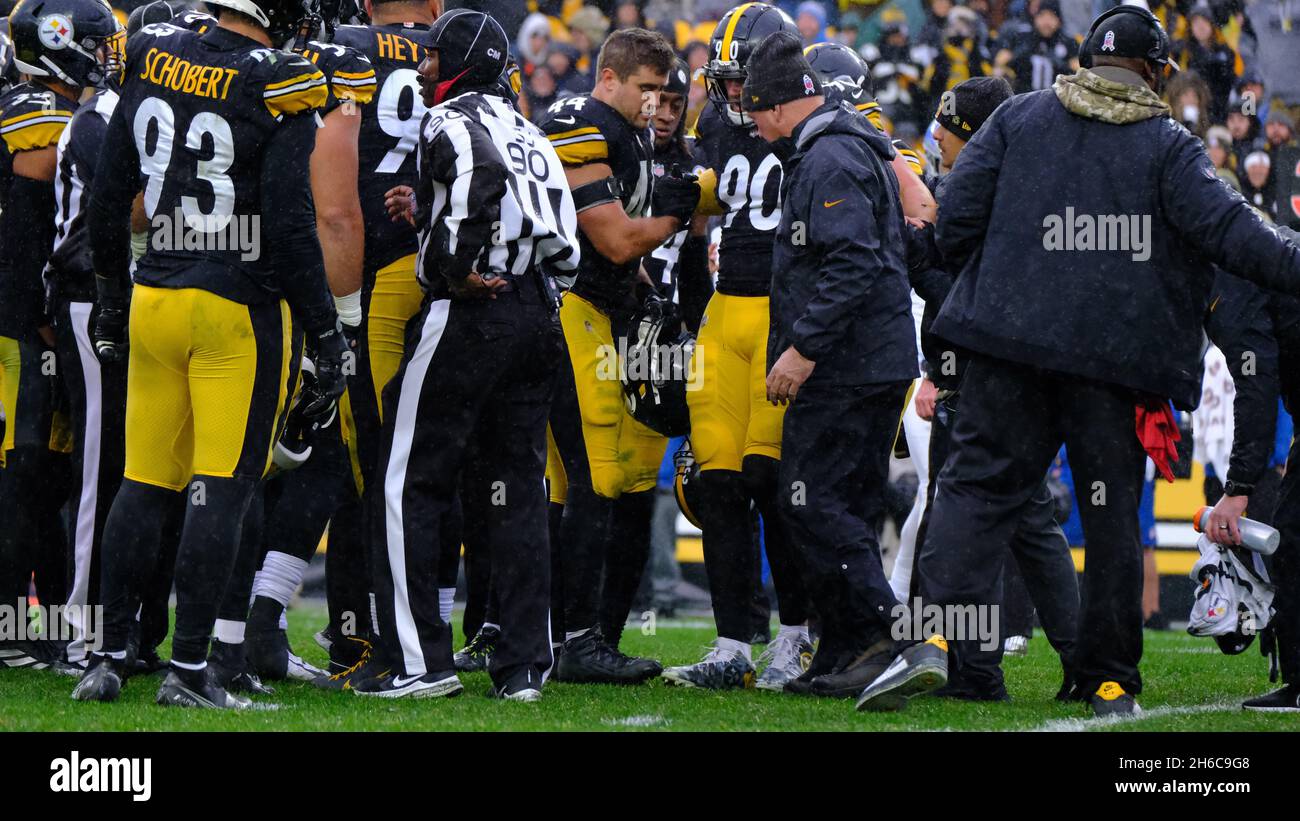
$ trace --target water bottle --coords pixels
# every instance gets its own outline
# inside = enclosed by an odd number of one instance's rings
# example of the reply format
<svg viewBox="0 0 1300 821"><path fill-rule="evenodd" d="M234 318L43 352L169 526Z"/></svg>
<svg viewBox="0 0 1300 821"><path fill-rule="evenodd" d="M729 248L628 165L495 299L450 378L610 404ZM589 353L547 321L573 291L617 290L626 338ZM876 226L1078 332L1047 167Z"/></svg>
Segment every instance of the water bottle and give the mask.
<svg viewBox="0 0 1300 821"><path fill-rule="evenodd" d="M1260 522L1242 516L1237 522L1242 541L1241 546L1252 551L1269 556L1275 552L1280 542L1280 534L1275 528ZM1211 507L1206 506L1200 508L1193 520L1194 529L1199 533L1204 533L1208 524ZM1208 534L1212 540L1216 540L1216 534Z"/></svg>

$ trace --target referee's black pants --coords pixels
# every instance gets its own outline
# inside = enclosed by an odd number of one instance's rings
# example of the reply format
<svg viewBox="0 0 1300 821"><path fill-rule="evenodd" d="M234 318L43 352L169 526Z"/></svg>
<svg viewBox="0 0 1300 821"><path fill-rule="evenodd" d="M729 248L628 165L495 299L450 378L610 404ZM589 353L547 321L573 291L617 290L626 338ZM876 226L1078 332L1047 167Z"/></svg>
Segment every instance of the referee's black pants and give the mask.
<svg viewBox="0 0 1300 821"><path fill-rule="evenodd" d="M1135 433L1137 396L1130 389L995 359L975 357L969 365L962 385L960 409L952 430L952 450L940 474L918 567L926 604L991 606L999 603L1001 570L1006 550L1024 528L1025 508L1042 488L1043 478L1063 442L1069 450L1087 551L1083 599L1074 660L1075 674L1083 690L1089 694L1105 681L1116 681L1133 695L1140 692L1142 557L1138 537L1138 507L1146 454ZM956 642L952 658L981 658L977 639ZM1002 682L978 679L985 669L958 671L968 686L997 688Z"/></svg>
<svg viewBox="0 0 1300 821"><path fill-rule="evenodd" d="M441 525L455 503L470 452L477 461L463 490L465 505L492 511L483 520L482 542L488 549L499 601L502 632L488 670L498 686L527 666L546 676L552 664L549 617L550 568L545 487L546 424L556 376L563 354L559 325L535 286L522 279L514 290L498 294L496 299L429 301L411 325L401 366L384 391L385 418L375 489L370 517L377 612L382 643L395 671L410 676L453 671L451 627L440 619L437 581Z"/></svg>
<svg viewBox="0 0 1300 821"><path fill-rule="evenodd" d="M890 455L909 381L888 384L844 387L805 384L784 414L779 480L781 508L811 601L822 620L823 635L817 668L834 667L836 656L855 655L881 639L888 638L898 604L882 568L878 539L886 511L885 496Z"/></svg>
<svg viewBox="0 0 1300 821"><path fill-rule="evenodd" d="M99 605L100 549L105 524L124 472L127 363L100 363L91 340L96 307L92 302L60 300L53 319L61 375L69 398L73 428L72 492L69 496L71 543L68 604L82 607ZM68 661L79 662L88 654L85 619L74 624L74 637L67 650Z"/></svg>

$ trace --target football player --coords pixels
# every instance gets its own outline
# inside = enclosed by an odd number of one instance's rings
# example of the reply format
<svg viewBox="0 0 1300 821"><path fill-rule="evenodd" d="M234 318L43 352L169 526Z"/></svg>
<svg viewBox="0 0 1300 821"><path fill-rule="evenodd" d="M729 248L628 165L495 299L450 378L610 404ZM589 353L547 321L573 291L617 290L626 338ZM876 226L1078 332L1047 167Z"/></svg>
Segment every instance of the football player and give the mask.
<svg viewBox="0 0 1300 821"><path fill-rule="evenodd" d="M355 329L356 367L346 399L340 406L352 461L355 491L346 498L331 522L327 568L328 625L316 638L330 652L330 678L318 679L319 685L334 689L345 687L370 659L372 592L361 503L376 466L383 411L382 390L395 373L403 354L406 323L420 310L422 294L415 276L417 233L407 220L390 220L385 207L385 193L398 186L414 187L418 179L415 156L420 124L426 110L418 85L418 69L423 52L412 39L428 29L441 10L441 0L365 0L368 25L341 25L334 31L332 44L353 49L368 58L375 73L376 89L370 102L359 104L356 172L364 238L359 289L340 304L340 316ZM339 247L339 254L357 253L359 246ZM451 591L443 593L449 608Z"/></svg>
<svg viewBox="0 0 1300 821"><path fill-rule="evenodd" d="M739 104L749 54L759 42L776 31L798 32L787 14L766 3L746 3L729 10L714 29L705 76L711 105L702 110L696 129L696 162L701 171L701 214L723 215L716 289L701 320L693 367L702 370L701 389L687 394L691 420L691 446L699 467L697 515L702 524L705 559L719 639L700 663L667 669L663 677L671 683L715 690L758 685L776 691L803 672L812 653L807 624L808 602L776 504L776 481L784 408L766 401L768 311L773 237L781 216L782 159L759 135ZM754 633L750 613L757 551L750 519L751 502L762 514L764 542L778 598L781 628L765 652L766 668L756 682L750 641Z"/></svg>
<svg viewBox="0 0 1300 821"><path fill-rule="evenodd" d="M56 395L61 370L44 304L42 277L55 239L57 143L82 102L117 69L111 65L116 54L110 43L122 29L103 0L50 0L44 3L25 3L16 8L9 21L15 67L30 78L9 88L0 98L0 310L0 401L5 411L5 468L0 478L0 590L6 602L25 599L33 570L43 563L41 545L54 552L48 566L37 573L37 585L43 600L64 601L65 537L59 515L68 493L54 450L72 450L64 427L56 424ZM0 661L9 666L43 667L58 661L53 642L7 642L0 643Z"/></svg>
<svg viewBox="0 0 1300 821"><path fill-rule="evenodd" d="M571 367L562 368L550 426L567 482L566 502L556 548L560 553L564 643L556 675L562 681L636 683L658 675L662 667L653 660L627 657L603 637L599 626L602 569L606 585L635 590L648 552L648 523L658 468L665 448L664 438L632 418L625 409L610 318L636 308L635 290L641 259L686 225L700 195L693 178L666 176L653 181L651 121L676 57L662 36L639 28L612 33L599 54L595 90L555 103L541 123L563 163L577 210L582 257L577 278L559 311Z"/></svg>
<svg viewBox="0 0 1300 821"><path fill-rule="evenodd" d="M284 611L298 586L333 514L344 499L356 497L347 437L335 408L313 421L302 414L315 405L315 368L306 363L290 437L306 434L311 443L303 445L302 464L277 458L276 465L297 467L274 475L251 505L237 570L217 621L212 656L219 659L224 676L256 691L261 680L315 680L324 673L291 651L285 630ZM346 334L355 338L361 318L356 308L362 283L363 215L356 187L336 184L339 177L349 179L357 175L362 107L373 99L377 79L369 60L356 49L327 41L338 21L322 20L314 39L308 40L301 31L293 48L325 74L329 91L311 158L312 192L326 273ZM258 678L257 683L245 677L245 644L248 672ZM277 456L284 456L284 446L277 443Z"/></svg>
<svg viewBox="0 0 1300 821"><path fill-rule="evenodd" d="M167 507L182 496L186 507L175 572L177 605L170 671L156 694L160 704L231 709L252 706L207 677L208 642L238 552L246 511L268 468L297 358L291 342L290 309L313 351L322 404L341 396L346 343L325 276L310 189L310 160L316 137L317 112L328 100L328 80L309 60L279 49L302 29L305 8L294 0L210 0L219 24L202 35L167 23L146 26L129 42L121 99L110 120L87 214L99 307L93 338L100 358L119 362L129 352L125 474L104 531L101 590L106 612L102 645L72 696L79 700L115 701L122 685L128 628L139 598L139 571L153 564ZM141 188L151 225L148 251L128 278L130 202Z"/></svg>

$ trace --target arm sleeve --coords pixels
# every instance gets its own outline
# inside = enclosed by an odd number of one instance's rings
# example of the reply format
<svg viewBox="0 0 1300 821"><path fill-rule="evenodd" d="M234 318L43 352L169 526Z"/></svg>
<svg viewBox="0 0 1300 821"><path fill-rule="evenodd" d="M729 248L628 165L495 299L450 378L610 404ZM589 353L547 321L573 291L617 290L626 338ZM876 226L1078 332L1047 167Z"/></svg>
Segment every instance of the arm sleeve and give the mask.
<svg viewBox="0 0 1300 821"><path fill-rule="evenodd" d="M1004 105L976 133L963 149L947 179L936 226L936 244L952 270L961 270L983 242L989 223L997 181L1004 159L1006 145L999 114L1007 109Z"/></svg>
<svg viewBox="0 0 1300 821"><path fill-rule="evenodd" d="M703 314L713 292L713 288L708 269L708 236L688 236L679 253L679 276L678 291L685 324L692 333L698 333Z"/></svg>
<svg viewBox="0 0 1300 821"><path fill-rule="evenodd" d="M335 326L336 312L326 279L323 258L316 229L316 220L310 185L310 158L315 144L316 116L313 112L287 117L268 142L264 153L261 182L261 207L272 266L277 276L277 282L298 321L308 333L318 334Z"/></svg>
<svg viewBox="0 0 1300 821"><path fill-rule="evenodd" d="M92 262L98 276L124 290L129 282L130 246L130 218L132 201L140 186L138 152L126 118L125 106L119 104L109 122L87 208L86 225L91 246Z"/></svg>
<svg viewBox="0 0 1300 821"><path fill-rule="evenodd" d="M491 139L481 126L462 118L444 119L423 156L426 165L421 170L422 177L427 173L435 185L443 187L447 193L446 206L431 225L426 266L434 266L436 270L424 272L426 281L434 281L433 277L438 274L453 282L461 281L471 273L475 262L491 242L495 224L500 218L500 202L506 191L508 171Z"/></svg>
<svg viewBox="0 0 1300 821"><path fill-rule="evenodd" d="M1284 238L1253 210L1242 196L1217 177L1201 142L1185 131L1180 136L1160 177L1161 197L1166 217L1187 245L1234 275L1279 292L1300 295L1300 247Z"/></svg>
<svg viewBox="0 0 1300 821"><path fill-rule="evenodd" d="M5 209L14 213L5 215L3 229L10 238L8 244L12 256L13 298L18 305L7 307L17 316L33 319L42 316L44 300L43 272L52 250L56 228L56 200L53 182L15 175L10 191L10 203L24 203L22 207Z"/></svg>
<svg viewBox="0 0 1300 821"><path fill-rule="evenodd" d="M806 218L811 253L821 260L816 290L801 316L792 326L792 343L799 353L815 362L833 351L853 321L857 312L882 270L880 237L867 180L841 167L814 170L811 203ZM836 213L817 213L826 208L826 202Z"/></svg>
<svg viewBox="0 0 1300 821"><path fill-rule="evenodd" d="M1206 325L1207 334L1223 353L1232 376L1235 390L1233 443L1227 479L1254 485L1268 466L1273 449L1280 384L1279 350L1267 309L1267 295L1249 283L1220 273L1216 281L1216 297ZM1230 308L1223 306L1224 302L1237 302Z"/></svg>

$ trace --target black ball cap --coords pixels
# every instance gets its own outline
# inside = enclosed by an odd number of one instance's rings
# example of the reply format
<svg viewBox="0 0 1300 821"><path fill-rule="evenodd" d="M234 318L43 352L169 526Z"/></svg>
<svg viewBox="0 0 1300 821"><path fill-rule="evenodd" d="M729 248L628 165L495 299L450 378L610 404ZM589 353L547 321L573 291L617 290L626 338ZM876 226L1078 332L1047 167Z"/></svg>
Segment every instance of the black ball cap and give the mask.
<svg viewBox="0 0 1300 821"><path fill-rule="evenodd" d="M436 97L438 102L474 88L492 88L506 67L508 56L508 41L500 24L490 15L477 11L458 9L447 12L439 17L427 32L414 33L406 35L421 45L438 53L438 91Z"/></svg>

